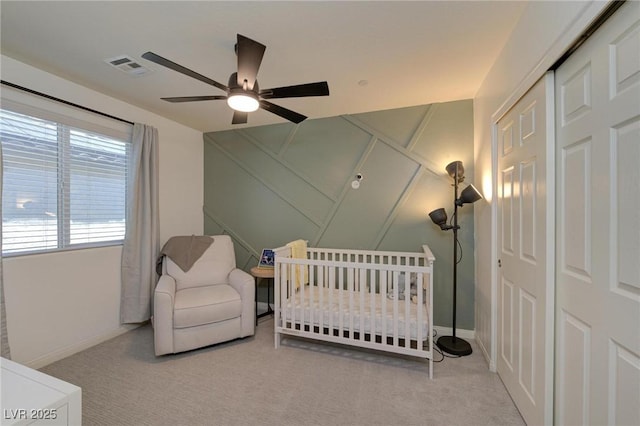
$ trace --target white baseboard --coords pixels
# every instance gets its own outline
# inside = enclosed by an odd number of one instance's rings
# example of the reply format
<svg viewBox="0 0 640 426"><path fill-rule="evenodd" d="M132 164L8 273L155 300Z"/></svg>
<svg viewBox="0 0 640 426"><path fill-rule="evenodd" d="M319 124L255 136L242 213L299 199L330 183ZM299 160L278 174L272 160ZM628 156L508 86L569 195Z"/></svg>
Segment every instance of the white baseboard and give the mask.
<svg viewBox="0 0 640 426"><path fill-rule="evenodd" d="M460 329L456 328L456 336L464 339L475 340L475 330L470 330ZM453 333L453 329L449 327L433 326L434 329L437 333L437 337L444 336L451 336Z"/></svg>
<svg viewBox="0 0 640 426"><path fill-rule="evenodd" d="M488 365L490 371L495 373L497 371L496 368L495 362L491 359L487 350L484 344L481 339L476 339L476 343L477 343Z"/></svg>
<svg viewBox="0 0 640 426"><path fill-rule="evenodd" d="M79 342L46 354L24 364L24 365L33 369L39 369L52 363L58 361L81 351L118 336L138 327L143 324L127 324L125 325L121 325L119 328L100 335L94 336Z"/></svg>

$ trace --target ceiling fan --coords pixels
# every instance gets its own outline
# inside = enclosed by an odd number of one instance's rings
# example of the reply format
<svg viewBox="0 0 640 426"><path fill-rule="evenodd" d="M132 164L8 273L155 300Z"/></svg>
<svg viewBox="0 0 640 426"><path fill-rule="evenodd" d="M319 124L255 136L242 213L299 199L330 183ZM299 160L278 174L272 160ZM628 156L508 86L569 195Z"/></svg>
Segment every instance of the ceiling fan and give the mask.
<svg viewBox="0 0 640 426"><path fill-rule="evenodd" d="M167 97L161 99L172 103L217 100L227 100L228 105L234 110L232 124L242 124L247 123L248 113L261 108L295 123L300 123L308 117L272 103L265 99L318 96L329 96L329 90L327 81L259 90L257 75L266 47L267 46L239 34L238 33L235 48L237 56L237 72L231 74L227 86L151 52L147 52L142 55L143 58L213 86L226 92L226 95Z"/></svg>

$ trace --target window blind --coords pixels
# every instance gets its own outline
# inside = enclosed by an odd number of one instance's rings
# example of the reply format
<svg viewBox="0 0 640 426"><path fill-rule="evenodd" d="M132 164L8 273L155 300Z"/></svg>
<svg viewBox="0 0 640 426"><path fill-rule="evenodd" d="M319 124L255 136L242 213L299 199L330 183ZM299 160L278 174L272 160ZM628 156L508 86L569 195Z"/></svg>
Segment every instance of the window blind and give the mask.
<svg viewBox="0 0 640 426"><path fill-rule="evenodd" d="M0 109L0 136L3 153L3 254L20 253L61 249L123 241L125 230L127 165L131 145L128 140L123 140L74 126L8 110Z"/></svg>

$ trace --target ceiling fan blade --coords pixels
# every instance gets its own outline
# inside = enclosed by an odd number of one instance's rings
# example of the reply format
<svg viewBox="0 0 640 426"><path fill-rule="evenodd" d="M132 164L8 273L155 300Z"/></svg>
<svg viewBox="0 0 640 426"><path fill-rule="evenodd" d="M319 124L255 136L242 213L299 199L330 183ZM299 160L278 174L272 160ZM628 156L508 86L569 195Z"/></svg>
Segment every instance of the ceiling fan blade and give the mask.
<svg viewBox="0 0 640 426"><path fill-rule="evenodd" d="M160 99L174 103L186 102L205 101L216 100L220 100L227 99L227 96L217 95L213 96L196 96L174 97L165 97Z"/></svg>
<svg viewBox="0 0 640 426"><path fill-rule="evenodd" d="M146 59L155 63L173 70L198 80L218 88L224 91L228 91L228 87L225 85L215 81L198 73L176 63L151 52L147 52L142 55L142 58Z"/></svg>
<svg viewBox="0 0 640 426"><path fill-rule="evenodd" d="M232 124L243 124L247 123L248 119L248 112L234 111L233 119L232 120Z"/></svg>
<svg viewBox="0 0 640 426"><path fill-rule="evenodd" d="M260 100L260 107L270 112L288 120L297 124L305 120L307 117L298 113L264 100Z"/></svg>
<svg viewBox="0 0 640 426"><path fill-rule="evenodd" d="M329 96L329 89L327 81L324 82L320 82L297 85L276 88L261 90L259 94L261 98L268 99L283 98L298 97L321 96Z"/></svg>
<svg viewBox="0 0 640 426"><path fill-rule="evenodd" d="M237 74L238 84L242 87L245 80L247 81L247 89L251 90L253 89L266 47L262 44L239 34L237 36L237 51L238 67Z"/></svg>

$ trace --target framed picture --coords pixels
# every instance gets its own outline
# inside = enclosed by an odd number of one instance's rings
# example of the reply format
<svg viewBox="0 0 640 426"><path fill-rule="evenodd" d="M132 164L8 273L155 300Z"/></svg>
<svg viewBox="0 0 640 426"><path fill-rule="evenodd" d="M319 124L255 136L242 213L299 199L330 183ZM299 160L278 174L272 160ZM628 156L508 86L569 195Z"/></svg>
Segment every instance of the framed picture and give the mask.
<svg viewBox="0 0 640 426"><path fill-rule="evenodd" d="M274 254L273 250L269 249L263 249L260 258L259 262L258 267L263 268L273 268L274 266Z"/></svg>

